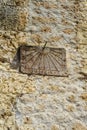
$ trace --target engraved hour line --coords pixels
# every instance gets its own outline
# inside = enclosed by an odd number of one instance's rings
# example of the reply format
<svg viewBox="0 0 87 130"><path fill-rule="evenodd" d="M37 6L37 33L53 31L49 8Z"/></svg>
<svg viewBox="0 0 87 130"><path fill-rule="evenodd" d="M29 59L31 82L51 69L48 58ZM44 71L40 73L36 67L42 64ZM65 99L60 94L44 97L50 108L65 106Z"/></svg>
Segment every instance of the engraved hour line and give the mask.
<svg viewBox="0 0 87 130"><path fill-rule="evenodd" d="M32 67L37 66L37 69L39 64L40 66L40 57L42 56L41 54L38 61L37 59L37 63L33 65L34 66Z"/></svg>
<svg viewBox="0 0 87 130"><path fill-rule="evenodd" d="M42 57L41 59L42 55L40 55L38 63L39 63L38 69L39 67L39 74L40 72L40 65L41 61Z"/></svg>
<svg viewBox="0 0 87 130"><path fill-rule="evenodd" d="M30 68L33 68L34 65L37 60L41 54L40 52L37 57L35 59L33 63Z"/></svg>
<svg viewBox="0 0 87 130"><path fill-rule="evenodd" d="M56 49L56 48L51 48L51 51L52 51L58 54L62 54L62 51L61 50L63 50L61 48L59 49L60 48ZM60 50L61 49L61 50Z"/></svg>
<svg viewBox="0 0 87 130"><path fill-rule="evenodd" d="M62 54L57 53L59 52L51 51L54 55L55 54L56 57L59 57L59 59L62 59ZM61 51L62 51L62 50L61 49Z"/></svg>
<svg viewBox="0 0 87 130"><path fill-rule="evenodd" d="M59 61L63 61L62 60L62 57L61 59L56 55L52 53L50 54L53 58L54 59L55 59L59 67L63 64ZM55 56L56 56L56 57L55 58ZM60 59L61 60L59 60L59 59Z"/></svg>
<svg viewBox="0 0 87 130"><path fill-rule="evenodd" d="M54 63L56 61L55 67L56 65L60 66L57 68L59 73L61 69L60 65L61 66L59 62L55 57L55 56L51 54L51 55L53 58L54 61L55 59Z"/></svg>
<svg viewBox="0 0 87 130"><path fill-rule="evenodd" d="M54 57L61 67L62 65L62 63L60 62L62 59L62 58L59 60L58 60ZM54 55L57 56L55 54L51 54L54 56ZM58 56L58 58L59 58L59 57ZM64 62L64 61L63 60L63 62Z"/></svg>
<svg viewBox="0 0 87 130"><path fill-rule="evenodd" d="M45 60L44 55L42 55L43 59L42 57L43 61L43 74L45 74L45 70L46 72L45 67Z"/></svg>
<svg viewBox="0 0 87 130"><path fill-rule="evenodd" d="M46 62L48 63L50 72L52 73L51 70L50 63L48 62L49 60ZM48 55L46 55L47 59L49 59Z"/></svg>
<svg viewBox="0 0 87 130"><path fill-rule="evenodd" d="M43 66L42 65L43 55L39 55L41 56L41 58L39 66L39 73L42 73L40 71L41 71Z"/></svg>
<svg viewBox="0 0 87 130"><path fill-rule="evenodd" d="M39 73L42 73L40 71L42 68L42 62L43 56L41 54L41 60L39 61L41 61L39 65Z"/></svg>
<svg viewBox="0 0 87 130"><path fill-rule="evenodd" d="M57 53L53 52L51 53L53 54L61 60L62 60L62 54L61 56L56 54Z"/></svg>
<svg viewBox="0 0 87 130"><path fill-rule="evenodd" d="M30 55L34 52L35 52L35 48L32 50L28 50L30 51L27 55L26 53L26 57Z"/></svg>
<svg viewBox="0 0 87 130"><path fill-rule="evenodd" d="M56 71L51 69L53 67L54 69L54 66L52 62L49 57L49 55L47 55L47 56L49 60L48 59L49 62L51 72L52 71ZM52 67L51 68L51 66L52 66Z"/></svg>
<svg viewBox="0 0 87 130"><path fill-rule="evenodd" d="M52 63L58 72L59 72L59 71L52 59L48 53L48 55Z"/></svg>
<svg viewBox="0 0 87 130"><path fill-rule="evenodd" d="M53 56L55 55L51 53L52 57L54 57L54 59L58 62L60 66L62 65L61 62L60 63L58 59L57 61L58 57L57 56L57 60L55 56Z"/></svg>
<svg viewBox="0 0 87 130"><path fill-rule="evenodd" d="M42 68L41 69L42 61L42 55L40 55L40 58L38 63L39 63L38 69L39 69L39 73L42 73L40 71Z"/></svg>
<svg viewBox="0 0 87 130"><path fill-rule="evenodd" d="M43 59L44 69L44 74L45 74L47 70L46 71L47 66L46 59L46 55L43 55Z"/></svg>
<svg viewBox="0 0 87 130"><path fill-rule="evenodd" d="M56 61L55 67L57 64L59 67L56 69L60 68L58 71L60 71L61 68L60 66L61 66L59 62L55 57L56 56L54 56L51 54L50 54L53 58L52 62L54 60L55 60L54 63Z"/></svg>
<svg viewBox="0 0 87 130"><path fill-rule="evenodd" d="M36 56L32 59L35 61L31 61L31 67L29 67L33 69L33 66L36 64L34 64L38 58L40 54L38 51L37 55L34 55Z"/></svg>
<svg viewBox="0 0 87 130"><path fill-rule="evenodd" d="M45 60L47 64L47 70L48 72L50 68L49 65L49 60L46 59L48 59L46 54L45 56Z"/></svg>
<svg viewBox="0 0 87 130"><path fill-rule="evenodd" d="M53 54L61 60L62 58L62 54L60 58L60 55L57 55L57 53L53 51L52 52Z"/></svg>
<svg viewBox="0 0 87 130"><path fill-rule="evenodd" d="M44 50L47 43L46 42L43 48L41 49L43 49L42 52ZM43 55L42 54L43 59L44 59ZM45 66L44 62L43 65ZM43 60L43 61L44 61L45 60ZM44 68L45 70L45 67Z"/></svg>
<svg viewBox="0 0 87 130"><path fill-rule="evenodd" d="M35 52L33 56L32 56L27 60L24 62L26 63L30 61L34 56L38 54L38 52ZM32 52L31 54L33 54Z"/></svg>
<svg viewBox="0 0 87 130"><path fill-rule="evenodd" d="M51 75L57 75L53 73L58 71L59 72L58 68L56 67L53 61L49 55L48 56L50 59L52 65L54 66L55 70L51 71Z"/></svg>

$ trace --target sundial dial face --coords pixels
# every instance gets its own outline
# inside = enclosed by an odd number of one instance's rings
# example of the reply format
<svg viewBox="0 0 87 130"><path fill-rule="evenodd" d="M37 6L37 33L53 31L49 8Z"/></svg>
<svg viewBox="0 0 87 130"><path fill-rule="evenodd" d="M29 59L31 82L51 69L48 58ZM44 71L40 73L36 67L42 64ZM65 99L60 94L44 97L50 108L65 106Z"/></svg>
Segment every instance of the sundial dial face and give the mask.
<svg viewBox="0 0 87 130"><path fill-rule="evenodd" d="M20 72L31 75L32 74L41 75L56 76L67 76L66 61L66 54L65 49L61 48L53 48L45 47L45 48L37 46L38 47L34 46L21 46L20 49Z"/></svg>

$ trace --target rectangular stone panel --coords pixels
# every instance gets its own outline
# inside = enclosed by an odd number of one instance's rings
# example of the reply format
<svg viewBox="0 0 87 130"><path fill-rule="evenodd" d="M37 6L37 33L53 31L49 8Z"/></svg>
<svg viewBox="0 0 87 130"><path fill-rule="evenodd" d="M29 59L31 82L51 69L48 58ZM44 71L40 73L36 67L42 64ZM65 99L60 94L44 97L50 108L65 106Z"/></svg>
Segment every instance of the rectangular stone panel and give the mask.
<svg viewBox="0 0 87 130"><path fill-rule="evenodd" d="M20 49L20 72L30 75L32 74L39 75L57 76L67 76L66 61L66 52L64 48L52 48L48 47L32 46L21 46Z"/></svg>

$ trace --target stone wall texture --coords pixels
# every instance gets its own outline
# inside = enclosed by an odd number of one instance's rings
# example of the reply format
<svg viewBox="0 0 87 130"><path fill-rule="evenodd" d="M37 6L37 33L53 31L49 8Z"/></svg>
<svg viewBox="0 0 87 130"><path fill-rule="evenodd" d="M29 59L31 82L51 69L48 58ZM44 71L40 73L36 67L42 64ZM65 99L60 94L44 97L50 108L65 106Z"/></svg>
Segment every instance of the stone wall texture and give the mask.
<svg viewBox="0 0 87 130"><path fill-rule="evenodd" d="M87 130L87 0L0 0L0 130ZM18 67L16 62L13 62L13 59L17 51L17 48L21 45L37 45L42 46L46 41L48 42L47 46L59 48L65 48L66 52L67 68L68 72L68 76L66 77L43 76L33 75L29 76L25 74L19 73Z"/></svg>

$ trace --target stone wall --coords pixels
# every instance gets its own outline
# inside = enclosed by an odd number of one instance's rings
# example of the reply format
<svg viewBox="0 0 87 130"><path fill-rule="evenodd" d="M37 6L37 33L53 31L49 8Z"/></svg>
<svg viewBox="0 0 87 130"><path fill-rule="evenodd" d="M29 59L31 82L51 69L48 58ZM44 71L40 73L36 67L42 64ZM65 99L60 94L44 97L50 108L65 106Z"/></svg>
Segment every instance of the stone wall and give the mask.
<svg viewBox="0 0 87 130"><path fill-rule="evenodd" d="M87 0L40 0L0 0L0 130L87 130L87 41L87 13L86 15L87 7ZM13 60L19 46L24 44L29 45L37 45L42 46L46 41L48 42L47 47L65 48L66 52L66 56L68 73L68 77L38 76L33 75L29 76L25 74L19 73L18 66Z"/></svg>

